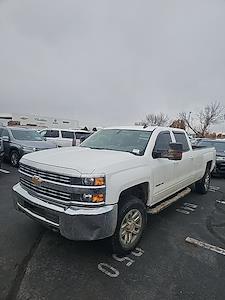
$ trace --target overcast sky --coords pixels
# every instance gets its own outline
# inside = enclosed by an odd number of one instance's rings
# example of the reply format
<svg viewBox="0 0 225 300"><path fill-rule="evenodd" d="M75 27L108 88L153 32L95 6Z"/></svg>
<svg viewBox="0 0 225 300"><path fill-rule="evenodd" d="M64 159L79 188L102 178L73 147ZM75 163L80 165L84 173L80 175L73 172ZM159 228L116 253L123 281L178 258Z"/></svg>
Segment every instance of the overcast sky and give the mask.
<svg viewBox="0 0 225 300"><path fill-rule="evenodd" d="M225 104L225 0L89 0L0 0L0 112L31 113L39 113L46 116L66 117L100 125L123 124L131 124L144 118L147 113L163 111L175 117L178 111L194 111L199 107L214 100L218 100Z"/></svg>

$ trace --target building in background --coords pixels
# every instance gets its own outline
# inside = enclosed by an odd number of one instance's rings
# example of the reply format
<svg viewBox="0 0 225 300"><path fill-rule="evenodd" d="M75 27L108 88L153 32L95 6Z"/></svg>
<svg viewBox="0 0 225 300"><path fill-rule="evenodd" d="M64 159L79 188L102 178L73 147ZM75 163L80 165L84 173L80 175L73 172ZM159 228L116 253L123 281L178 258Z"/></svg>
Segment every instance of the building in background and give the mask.
<svg viewBox="0 0 225 300"><path fill-rule="evenodd" d="M16 114L0 113L0 125L19 126L23 126L40 128L53 127L57 128L78 129L79 127L79 122L78 120L74 120L63 118L47 117L39 115L31 114Z"/></svg>

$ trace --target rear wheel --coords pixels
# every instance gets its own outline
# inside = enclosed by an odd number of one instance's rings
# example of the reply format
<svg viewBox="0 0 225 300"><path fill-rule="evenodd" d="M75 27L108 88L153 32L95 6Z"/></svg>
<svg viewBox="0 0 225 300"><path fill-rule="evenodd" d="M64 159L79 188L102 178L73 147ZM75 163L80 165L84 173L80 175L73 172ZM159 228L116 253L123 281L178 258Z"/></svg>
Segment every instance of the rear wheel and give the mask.
<svg viewBox="0 0 225 300"><path fill-rule="evenodd" d="M19 163L20 157L18 152L19 151L13 150L10 155L10 162L13 167L17 167Z"/></svg>
<svg viewBox="0 0 225 300"><path fill-rule="evenodd" d="M206 194L208 191L210 184L211 177L210 168L211 167L207 166L204 176L200 180L195 183L196 192L202 194Z"/></svg>
<svg viewBox="0 0 225 300"><path fill-rule="evenodd" d="M117 227L115 232L111 239L112 247L113 252L117 254L123 255L128 253L134 249L139 242L141 238L147 219L146 208L143 202L139 199L135 197L130 197L132 198L125 199L119 206Z"/></svg>

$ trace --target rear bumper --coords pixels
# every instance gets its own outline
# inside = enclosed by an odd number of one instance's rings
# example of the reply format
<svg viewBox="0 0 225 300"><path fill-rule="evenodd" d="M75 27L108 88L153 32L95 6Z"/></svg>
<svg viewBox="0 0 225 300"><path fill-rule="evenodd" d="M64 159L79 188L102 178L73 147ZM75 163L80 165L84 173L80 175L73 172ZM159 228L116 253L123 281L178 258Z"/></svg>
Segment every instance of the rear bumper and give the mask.
<svg viewBox="0 0 225 300"><path fill-rule="evenodd" d="M94 208L72 206L68 207L47 203L46 201L36 198L22 188L18 182L13 188L13 199L15 208L20 211L26 214L30 217L47 226L58 230L62 236L72 240L93 240L102 239L113 235L117 224L117 205L110 205Z"/></svg>

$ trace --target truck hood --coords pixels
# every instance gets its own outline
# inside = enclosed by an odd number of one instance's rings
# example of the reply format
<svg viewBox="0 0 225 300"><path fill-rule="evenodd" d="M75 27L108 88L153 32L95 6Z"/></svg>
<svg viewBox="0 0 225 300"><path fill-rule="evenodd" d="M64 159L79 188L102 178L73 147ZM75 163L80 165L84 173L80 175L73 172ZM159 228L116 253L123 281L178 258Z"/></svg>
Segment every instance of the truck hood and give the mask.
<svg viewBox="0 0 225 300"><path fill-rule="evenodd" d="M29 160L33 164L43 166L41 167L45 169L44 165L53 167L73 170L82 174L91 174L94 172L97 174L103 174L112 173L115 169L117 172L121 170L126 169L130 167L135 168L135 160L137 165L139 165L141 157L135 155L131 153L107 150L100 150L81 147L63 147L65 148L60 148L35 152L26 155L21 159L21 163L29 164Z"/></svg>
<svg viewBox="0 0 225 300"><path fill-rule="evenodd" d="M47 141L30 141L22 140L24 141L19 140L15 140L16 143L21 146L30 147L41 149L47 149L56 148L56 145L54 143Z"/></svg>

